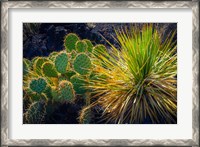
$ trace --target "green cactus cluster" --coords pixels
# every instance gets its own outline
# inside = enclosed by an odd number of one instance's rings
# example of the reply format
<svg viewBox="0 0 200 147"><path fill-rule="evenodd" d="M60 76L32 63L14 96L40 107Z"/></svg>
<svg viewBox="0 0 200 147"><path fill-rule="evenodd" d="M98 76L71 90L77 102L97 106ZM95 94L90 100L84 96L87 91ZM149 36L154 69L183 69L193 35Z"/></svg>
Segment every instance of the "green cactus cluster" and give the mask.
<svg viewBox="0 0 200 147"><path fill-rule="evenodd" d="M40 101L36 102L35 102L31 104L25 114L25 121L30 124L41 124L44 120L44 118L46 114L46 109L45 105L46 105L44 102Z"/></svg>
<svg viewBox="0 0 200 147"><path fill-rule="evenodd" d="M85 52L87 49L87 43L84 41L77 41L75 45L76 51L79 52Z"/></svg>
<svg viewBox="0 0 200 147"><path fill-rule="evenodd" d="M66 71L68 63L68 57L66 53L60 53L62 54L58 54L55 59L55 66L58 72L62 74L66 73Z"/></svg>
<svg viewBox="0 0 200 147"><path fill-rule="evenodd" d="M57 72L55 67L54 64L55 63L49 62L45 62L42 66L42 72L44 76L49 77L57 77L58 76L58 72Z"/></svg>
<svg viewBox="0 0 200 147"><path fill-rule="evenodd" d="M24 58L23 61L23 75L27 75L30 69L31 65L31 61L29 60Z"/></svg>
<svg viewBox="0 0 200 147"><path fill-rule="evenodd" d="M35 59L33 63L33 69L38 75L42 75L41 71L43 71L41 69L44 63L45 63L49 60L43 57L39 57Z"/></svg>
<svg viewBox="0 0 200 147"><path fill-rule="evenodd" d="M87 45L87 51L91 53L92 53L93 47L94 47L90 40L86 39L83 39L83 40Z"/></svg>
<svg viewBox="0 0 200 147"><path fill-rule="evenodd" d="M83 53L79 53L81 54L78 54L74 60L74 65L73 63L74 70L78 73L82 75L84 75L88 74L90 70L92 65L91 62L90 58L85 54Z"/></svg>
<svg viewBox="0 0 200 147"><path fill-rule="evenodd" d="M70 51L75 50L76 42L79 41L79 37L75 34L71 33L69 34L65 37L64 44L67 51L68 52L72 52Z"/></svg>
<svg viewBox="0 0 200 147"><path fill-rule="evenodd" d="M32 79L30 82L30 89L35 92L39 94L41 94L45 89L47 84L45 80L46 79L40 78L36 79Z"/></svg>
<svg viewBox="0 0 200 147"><path fill-rule="evenodd" d="M75 91L74 91L72 83L66 80L62 80L59 84L59 88L60 94L59 96L61 100L67 100L71 101L74 100L75 96Z"/></svg>
<svg viewBox="0 0 200 147"><path fill-rule="evenodd" d="M83 76L77 75L73 75L70 79L70 81L73 85L75 87L73 87L77 94L82 94L86 93L87 89L83 87L85 86L83 85L86 85L86 81L81 77Z"/></svg>
<svg viewBox="0 0 200 147"><path fill-rule="evenodd" d="M88 94L89 89L86 88L89 82L91 76L92 70L92 62L91 58L93 57L93 49L97 50L97 47L94 47L90 40L86 39L81 40L75 33L70 33L64 37L64 47L65 47L62 51L58 52L53 52L47 57L35 57L30 61L26 59L23 60L24 92L26 90L26 97L27 103L29 99L32 101L32 104L27 108L25 117L28 123L39 122L39 119L43 119L45 112L45 107L40 114L39 109L40 104L41 106L41 102L45 102L44 108L49 102L54 103L59 103L57 102L63 103L67 102L73 103L77 97L77 95L81 96L85 99L89 99L90 94ZM29 98L27 100L27 95Z"/></svg>

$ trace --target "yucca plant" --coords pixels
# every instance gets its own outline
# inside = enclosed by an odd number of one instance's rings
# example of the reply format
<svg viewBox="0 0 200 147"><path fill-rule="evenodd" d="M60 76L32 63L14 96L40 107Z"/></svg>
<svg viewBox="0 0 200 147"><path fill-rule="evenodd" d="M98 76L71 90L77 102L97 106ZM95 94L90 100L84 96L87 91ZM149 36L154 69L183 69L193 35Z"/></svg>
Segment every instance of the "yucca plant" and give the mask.
<svg viewBox="0 0 200 147"><path fill-rule="evenodd" d="M173 39L175 32L170 33L167 39L163 41L159 34L152 24L145 24L142 29L132 27L128 28L122 28L115 31L116 35L116 39L120 45L120 49L118 49L108 42L110 45L109 53L105 50L98 50L93 52L95 57L93 61L94 67L95 78L91 79L89 87L93 89L93 96L92 98L94 102L87 108L99 105L104 109L103 116L109 123L177 123L177 62L176 43Z"/></svg>

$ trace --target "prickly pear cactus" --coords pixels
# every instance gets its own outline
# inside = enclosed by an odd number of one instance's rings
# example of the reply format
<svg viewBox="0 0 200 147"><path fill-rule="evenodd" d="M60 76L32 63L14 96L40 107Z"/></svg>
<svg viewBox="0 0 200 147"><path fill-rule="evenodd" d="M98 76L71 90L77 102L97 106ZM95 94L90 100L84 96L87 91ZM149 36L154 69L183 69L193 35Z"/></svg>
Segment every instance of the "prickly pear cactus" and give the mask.
<svg viewBox="0 0 200 147"><path fill-rule="evenodd" d="M51 99L52 99L52 90L51 86L47 86L43 93L45 94L48 100Z"/></svg>
<svg viewBox="0 0 200 147"><path fill-rule="evenodd" d="M40 94L44 91L47 85L47 84L46 80L42 78L37 78L39 79L33 79L30 81L30 85L29 86L32 91L37 93Z"/></svg>
<svg viewBox="0 0 200 147"><path fill-rule="evenodd" d="M42 72L44 76L51 77L57 77L58 75L58 74L55 68L53 63L49 62L45 62L42 66Z"/></svg>
<svg viewBox="0 0 200 147"><path fill-rule="evenodd" d="M105 46L101 44L97 45L93 48L93 53L94 55L100 53L102 54L107 53L107 50Z"/></svg>
<svg viewBox="0 0 200 147"><path fill-rule="evenodd" d="M70 59L71 61L76 57L77 53L74 49L70 54Z"/></svg>
<svg viewBox="0 0 200 147"><path fill-rule="evenodd" d="M105 63L104 65L105 61L104 63L105 60L110 61L109 57L110 58L109 52L108 54L106 47L104 45L101 44L97 45L93 48L92 56L93 55L95 56L93 57L97 57L95 58L101 60L102 61L98 63L101 64L102 67L106 67ZM104 58L99 58L99 55L103 55Z"/></svg>
<svg viewBox="0 0 200 147"><path fill-rule="evenodd" d="M85 52L87 49L87 43L84 41L77 41L75 45L76 51L79 52Z"/></svg>
<svg viewBox="0 0 200 147"><path fill-rule="evenodd" d="M88 74L90 70L92 65L91 62L90 58L85 54L83 53L79 53L81 54L78 54L74 60L73 65L75 71L82 75L84 75Z"/></svg>
<svg viewBox="0 0 200 147"><path fill-rule="evenodd" d="M27 123L30 124L39 124L43 123L45 115L46 115L46 107L45 109L46 103L43 101L40 101L32 103L25 114L25 118Z"/></svg>
<svg viewBox="0 0 200 147"><path fill-rule="evenodd" d="M27 59L23 58L23 75L27 75L29 72L31 64L31 63L32 62Z"/></svg>
<svg viewBox="0 0 200 147"><path fill-rule="evenodd" d="M70 80L70 81L73 85L73 87L77 94L83 94L87 91L85 87L84 86L86 85L86 81L80 76L79 75L75 75L71 77Z"/></svg>
<svg viewBox="0 0 200 147"><path fill-rule="evenodd" d="M25 113L29 107L32 103L33 102L30 96L31 95L28 95L26 91L23 91L23 112Z"/></svg>
<svg viewBox="0 0 200 147"><path fill-rule="evenodd" d="M49 60L54 61L56 57L58 54L58 52L57 52L53 51L55 52L50 53L48 57L49 57Z"/></svg>
<svg viewBox="0 0 200 147"><path fill-rule="evenodd" d="M76 72L72 70L68 70L65 75L68 80L70 80L71 77L76 74Z"/></svg>
<svg viewBox="0 0 200 147"><path fill-rule="evenodd" d="M47 94L41 93L42 94L34 93L29 93L30 98L31 96L32 101L35 101L33 102L43 100L44 101L48 101L48 99L46 95Z"/></svg>
<svg viewBox="0 0 200 147"><path fill-rule="evenodd" d="M34 65L35 61L39 58L41 57L37 56L35 57L31 60L32 66Z"/></svg>
<svg viewBox="0 0 200 147"><path fill-rule="evenodd" d="M52 97L54 101L59 101L59 92L57 88L58 87L52 87L51 91Z"/></svg>
<svg viewBox="0 0 200 147"><path fill-rule="evenodd" d="M40 100L44 101L48 101L48 98L45 93L42 93L40 96Z"/></svg>
<svg viewBox="0 0 200 147"><path fill-rule="evenodd" d="M41 69L43 64L49 60L43 57L39 57L34 60L33 69L38 75L42 75Z"/></svg>
<svg viewBox="0 0 200 147"><path fill-rule="evenodd" d="M86 42L87 46L87 51L91 53L92 53L93 47L93 45L90 40L86 39L82 40L85 42Z"/></svg>
<svg viewBox="0 0 200 147"><path fill-rule="evenodd" d="M60 76L59 75L58 82L64 81L62 80L67 80L67 78L65 74Z"/></svg>
<svg viewBox="0 0 200 147"><path fill-rule="evenodd" d="M59 95L61 101L62 100L66 100L70 101L74 100L75 96L75 92L73 88L73 84L72 86L71 82L64 80L60 82L59 85L60 97Z"/></svg>
<svg viewBox="0 0 200 147"><path fill-rule="evenodd" d="M58 104L62 104L66 102L72 104L77 101L76 96L80 97L84 104L91 104L86 101L90 98L90 91L86 88L91 76L92 64L90 58L93 53L93 45L90 40L85 39L81 41L76 34L70 33L65 37L64 42L65 50L57 52L53 52L47 57L36 57L32 59L31 63L24 59L23 62L24 65L23 70L24 75L29 72L31 73L24 77L24 91L26 91L26 96L24 96L24 101L25 105L24 112L24 117L27 123L43 123L44 117L46 121L49 114L46 115L46 107L50 107L47 105L52 102L52 111L57 110ZM83 116L82 123L90 123L91 116L88 110Z"/></svg>
<svg viewBox="0 0 200 147"><path fill-rule="evenodd" d="M91 111L91 109L86 107L82 109L80 113L79 120L80 123L83 124L90 124L92 116Z"/></svg>
<svg viewBox="0 0 200 147"><path fill-rule="evenodd" d="M33 102L38 101L40 100L41 96L42 95L31 91L29 91L28 94Z"/></svg>
<svg viewBox="0 0 200 147"><path fill-rule="evenodd" d="M65 37L64 44L67 52L69 53L73 50L75 50L75 46L76 42L80 39L79 38L76 34L72 33L70 33Z"/></svg>
<svg viewBox="0 0 200 147"><path fill-rule="evenodd" d="M55 59L55 66L58 72L62 74L66 73L66 71L68 63L68 57L66 53L60 53L62 54L58 54Z"/></svg>

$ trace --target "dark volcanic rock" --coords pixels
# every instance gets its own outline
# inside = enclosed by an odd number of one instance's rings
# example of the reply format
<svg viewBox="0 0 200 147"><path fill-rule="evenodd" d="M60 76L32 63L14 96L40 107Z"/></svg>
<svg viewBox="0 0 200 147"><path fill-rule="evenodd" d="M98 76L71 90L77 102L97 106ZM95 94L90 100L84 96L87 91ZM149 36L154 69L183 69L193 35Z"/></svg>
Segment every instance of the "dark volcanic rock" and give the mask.
<svg viewBox="0 0 200 147"><path fill-rule="evenodd" d="M67 32L63 26L59 26L55 27L56 26L51 25L47 31L47 36L48 34L47 41L47 47L49 52L48 54L54 51L59 51L63 49L64 48L63 43L64 37L67 33Z"/></svg>
<svg viewBox="0 0 200 147"><path fill-rule="evenodd" d="M23 57L30 59L33 57L38 56L42 56L46 54L47 52L46 43L45 45L46 41L46 35L41 34L37 34L37 35L30 36L24 43L23 50Z"/></svg>
<svg viewBox="0 0 200 147"><path fill-rule="evenodd" d="M117 29L126 27L128 28L133 25L138 27L141 28L145 24L141 24L117 23L65 23L42 23L39 30L38 34L36 34L28 35L28 37L24 39L23 48L23 57L30 59L31 59L36 56L46 56L50 54L51 52L56 51L62 50L64 48L63 44L64 36L69 33L75 33L82 39L87 39L91 40L94 45L97 44L103 44L107 46L108 49L110 47L109 46L107 42L108 41L114 45L115 47L119 48L119 45L115 39L116 35L114 30ZM159 33L161 34L162 40L163 41L168 37L169 33L175 31L177 27L177 23L157 23L153 26L158 29ZM177 40L177 36L175 35L173 40Z"/></svg>
<svg viewBox="0 0 200 147"><path fill-rule="evenodd" d="M67 32L63 26L57 26L51 25L46 28L45 28L41 25L40 32L37 33L39 34L32 34L30 35L24 40L23 45L23 57L26 58L31 59L35 57L36 56L48 56L51 52L56 51L62 50L64 48L63 45L64 36L68 33ZM42 27L44 30L41 29Z"/></svg>
<svg viewBox="0 0 200 147"><path fill-rule="evenodd" d="M79 112L81 109L80 105L78 105L74 103L70 103L64 102L66 103L58 103L52 104L48 106L49 108L50 109L54 109L50 111L52 112L50 113L49 114L50 110L49 109L48 111L45 122L47 124L77 124L79 123L77 117L78 119L79 113Z"/></svg>

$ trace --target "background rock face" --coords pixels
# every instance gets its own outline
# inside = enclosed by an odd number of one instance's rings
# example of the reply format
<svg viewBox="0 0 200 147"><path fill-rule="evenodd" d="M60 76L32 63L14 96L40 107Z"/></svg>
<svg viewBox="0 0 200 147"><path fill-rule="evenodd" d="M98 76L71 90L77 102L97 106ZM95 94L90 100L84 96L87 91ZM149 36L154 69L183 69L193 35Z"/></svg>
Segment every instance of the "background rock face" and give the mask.
<svg viewBox="0 0 200 147"><path fill-rule="evenodd" d="M120 28L123 27L129 27L132 25L136 26L141 28L144 24L140 23L141 24L119 23L39 23L35 24L31 23L33 24L24 24L23 27L23 57L26 58L31 59L35 57L36 56L48 56L51 52L55 51L59 51L63 49L63 44L64 36L69 33L76 33L82 39L87 39L91 40L93 44L103 44L109 47L105 39L106 39L111 43L115 45L113 46L119 47L118 43L112 38L116 36L114 29ZM177 24L175 23L156 23L154 24L153 24L159 31L163 40L161 41L164 41L170 32L174 32L177 28ZM175 34L174 40L177 40L176 36Z"/></svg>

